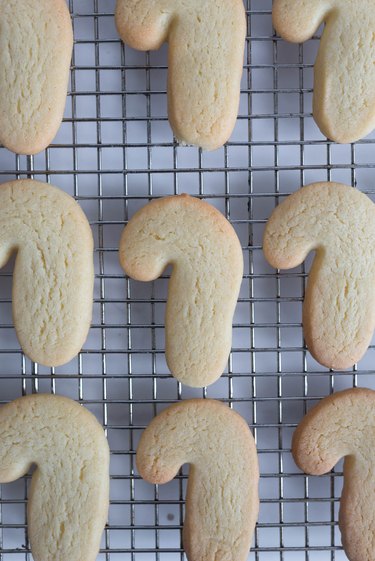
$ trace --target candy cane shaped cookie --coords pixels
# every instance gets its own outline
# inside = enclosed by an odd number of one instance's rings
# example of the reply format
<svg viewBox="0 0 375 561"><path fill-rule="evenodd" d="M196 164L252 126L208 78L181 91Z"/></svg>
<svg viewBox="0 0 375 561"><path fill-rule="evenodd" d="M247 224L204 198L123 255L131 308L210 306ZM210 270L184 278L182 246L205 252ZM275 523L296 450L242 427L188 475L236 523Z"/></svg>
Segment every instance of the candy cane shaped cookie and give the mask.
<svg viewBox="0 0 375 561"><path fill-rule="evenodd" d="M308 474L321 475L330 472L338 461L344 457L344 484L340 503L339 522L344 549L350 561L373 561L375 557L375 523L374 514L375 492L375 474L373 470L375 433L375 392L368 389L349 389L332 395L324 399L308 412L298 427L293 437L292 452L297 465Z"/></svg>
<svg viewBox="0 0 375 561"><path fill-rule="evenodd" d="M182 465L186 463L190 464L183 535L184 547L189 561L245 561L248 555L259 507L258 488L259 472L257 454L253 437L246 423L241 416L223 404L213 400L194 399L174 404L155 417L142 435L137 451L137 465L140 475L150 483L165 483L173 479Z"/></svg>
<svg viewBox="0 0 375 561"><path fill-rule="evenodd" d="M34 361L47 366L58 366L71 360L80 350L87 336L91 321L92 312L94 275L93 266L93 239L89 224L84 214L72 197L57 188L32 180L19 180L0 185L0 267L5 265L13 253L17 254L14 268L12 298L13 302L13 317L18 339L25 354Z"/></svg>
<svg viewBox="0 0 375 561"><path fill-rule="evenodd" d="M116 15L116 23L121 38L132 47L141 50L159 49L164 42L168 42L168 110L170 123L177 140L185 144L192 144L210 150L220 147L227 141L234 127L238 111L246 31L246 18L242 0L188 0L117 0Z"/></svg>
<svg viewBox="0 0 375 561"><path fill-rule="evenodd" d="M202 387L212 383L223 374L231 347L232 331L232 320L242 279L243 261L241 246L234 229L220 212L204 201L185 195L181 195L154 200L136 213L125 228L120 241L120 262L125 272L132 278L143 281L150 281L158 278L169 264L174 265L169 284L165 326L166 330L166 359L171 372L181 382L192 387Z"/></svg>
<svg viewBox="0 0 375 561"><path fill-rule="evenodd" d="M65 0L0 0L0 142L10 150L23 154L34 154L46 148L55 136L61 123L65 107L73 42L72 26L69 12Z"/></svg>
<svg viewBox="0 0 375 561"><path fill-rule="evenodd" d="M107 519L109 499L109 448L102 428L91 413L70 399L56 396L39 394L20 398L0 408L0 483L13 482L27 473L32 465L37 464L32 479L28 502L28 532L34 561L95 561L99 549L101 536Z"/></svg>
<svg viewBox="0 0 375 561"><path fill-rule="evenodd" d="M282 269L292 268L302 263L310 251L316 251L307 286L303 311L304 336L310 352L321 364L334 369L350 368L364 355L370 343L375 326L375 260L374 256L375 234L375 205L366 195L351 187L334 183L318 183L304 187L290 196L274 210L266 226L263 246L265 257L272 266Z"/></svg>
<svg viewBox="0 0 375 561"><path fill-rule="evenodd" d="M375 126L375 44L374 40L375 14L373 0L273 0L273 22L278 33L288 41L301 42L310 39L317 30L321 23L325 24L315 65L313 108L314 117L323 134L332 140L342 143L354 142L370 133Z"/></svg>

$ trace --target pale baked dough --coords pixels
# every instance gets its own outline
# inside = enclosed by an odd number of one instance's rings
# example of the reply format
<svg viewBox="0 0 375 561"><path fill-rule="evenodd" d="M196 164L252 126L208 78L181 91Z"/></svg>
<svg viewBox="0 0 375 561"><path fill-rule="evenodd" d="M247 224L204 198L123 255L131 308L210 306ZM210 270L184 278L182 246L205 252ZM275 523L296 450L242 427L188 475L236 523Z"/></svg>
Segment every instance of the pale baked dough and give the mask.
<svg viewBox="0 0 375 561"><path fill-rule="evenodd" d="M24 154L34 154L46 148L55 136L61 123L65 107L73 42L72 26L69 11L65 0L0 0L0 143L14 152Z"/></svg>
<svg viewBox="0 0 375 561"><path fill-rule="evenodd" d="M120 241L120 263L126 273L136 280L151 281L159 277L168 265L172 264L173 268L169 284L165 326L166 334L166 359L173 376L186 385L200 387L213 383L224 371L231 347L232 333L232 320L242 279L243 259L241 246L233 227L219 211L204 201L185 195L180 195L154 200L136 213L125 228Z"/></svg>
<svg viewBox="0 0 375 561"><path fill-rule="evenodd" d="M374 510L375 498L374 448L375 432L375 392L368 389L349 389L332 395L320 401L318 405L311 409L300 424L294 434L292 448L294 458L298 466L308 474L317 475L329 473L342 457L345 457L344 466L344 485L340 502L339 523L344 549L350 561L375 561L375 514Z"/></svg>
<svg viewBox="0 0 375 561"><path fill-rule="evenodd" d="M274 210L265 229L263 249L266 258L272 266L282 269L290 269L302 263L310 251L316 251L307 286L303 311L304 334L308 348L317 361L330 368L341 369L352 367L364 354L371 340L375 326L375 205L367 196L352 187L335 183L317 183L304 187L290 196Z"/></svg>
<svg viewBox="0 0 375 561"><path fill-rule="evenodd" d="M155 417L142 435L137 451L136 461L139 474L150 483L166 483L175 477L183 464L190 463L190 468L186 499L186 508L183 535L184 548L190 561L245 561L248 555L259 508L258 487L259 472L257 454L254 440L248 426L242 417L222 403L213 400L193 399L174 404Z"/></svg>
<svg viewBox="0 0 375 561"><path fill-rule="evenodd" d="M246 30L246 18L242 0L174 0L117 0L116 13L116 23L119 34L125 43L136 49L143 50L159 49L164 42L168 42L168 111L170 123L176 138L180 143L197 145L205 149L212 150L221 146L227 141L233 130L238 112Z"/></svg>
<svg viewBox="0 0 375 561"><path fill-rule="evenodd" d="M273 22L277 32L288 41L302 42L311 38L323 21L325 24L315 65L314 82L313 115L322 133L332 140L341 143L353 142L365 136L375 128L375 13L373 0L273 0Z"/></svg>
<svg viewBox="0 0 375 561"><path fill-rule="evenodd" d="M89 224L83 212L73 198L56 187L32 180L18 180L0 185L0 267L5 265L13 253L17 253L14 269L12 297L13 303L13 318L19 342L26 355L34 361L47 366L58 366L71 360L80 350L87 336L91 321L92 313L94 272L93 267L93 238Z"/></svg>
<svg viewBox="0 0 375 561"><path fill-rule="evenodd" d="M26 474L34 463L37 469L33 472L28 502L28 532L34 561L95 561L99 549L101 537L107 518L109 499L109 449L102 427L88 410L67 398L41 394L20 398L0 408L0 483L12 482Z"/></svg>

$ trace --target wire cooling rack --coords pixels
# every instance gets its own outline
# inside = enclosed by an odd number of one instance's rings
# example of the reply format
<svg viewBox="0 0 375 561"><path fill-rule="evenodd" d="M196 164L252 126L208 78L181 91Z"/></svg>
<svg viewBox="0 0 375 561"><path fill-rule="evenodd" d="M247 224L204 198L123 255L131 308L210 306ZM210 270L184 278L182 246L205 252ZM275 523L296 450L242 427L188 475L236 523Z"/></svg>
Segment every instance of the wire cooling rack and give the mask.
<svg viewBox="0 0 375 561"><path fill-rule="evenodd" d="M1 181L30 176L56 185L75 196L88 216L95 235L96 281L93 326L82 353L68 365L55 369L46 369L24 358L15 336L11 315L11 264L2 270L0 310L0 394L2 403L31 392L53 392L74 398L94 412L106 429L111 449L111 508L99 559L109 561L176 561L183 558L181 535L187 470L183 471L172 483L157 488L142 481L135 470L135 450L142 430L158 412L172 402L194 396L222 399L247 419L257 441L261 471L261 508L250 561L344 560L337 523L338 503L342 481L341 465L331 474L319 478L303 476L290 457L291 434L307 409L321 397L353 385L373 387L374 346L352 372L332 373L318 365L307 352L302 336L301 313L307 266L279 274L265 263L261 249L263 226L273 208L285 195L310 182L322 180L343 181L374 196L374 135L354 145L340 146L325 141L311 118L312 68L318 44L317 37L302 46L288 44L275 36L271 20L272 0L246 0L248 26L239 120L230 141L225 147L212 153L175 145L167 120L166 99L167 48L151 53L136 52L120 43L114 24L115 0L69 0L75 38L70 87L64 121L51 147L35 157L20 157L0 148ZM192 390L180 385L169 375L164 358L164 332L163 321L168 275L153 283L137 283L125 278L118 264L117 250L120 234L128 218L152 197L184 192L202 197L220 209L232 222L243 244L245 273L234 322L233 345L226 374L205 390ZM0 560L31 561L26 528L27 478L2 486L0 505Z"/></svg>

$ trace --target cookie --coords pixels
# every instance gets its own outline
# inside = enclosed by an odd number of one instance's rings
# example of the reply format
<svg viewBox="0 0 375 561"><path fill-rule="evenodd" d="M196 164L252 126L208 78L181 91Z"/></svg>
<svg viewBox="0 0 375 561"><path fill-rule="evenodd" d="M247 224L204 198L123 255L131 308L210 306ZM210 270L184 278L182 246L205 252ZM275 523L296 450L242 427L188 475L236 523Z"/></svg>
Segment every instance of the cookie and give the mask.
<svg viewBox="0 0 375 561"><path fill-rule="evenodd" d="M273 23L278 35L291 42L304 42L311 38L324 21L325 24L315 65L314 80L313 115L322 133L332 140L341 143L353 142L365 136L375 128L375 51L373 35L375 27L375 14L372 0L273 0Z"/></svg>
<svg viewBox="0 0 375 561"><path fill-rule="evenodd" d="M374 535L375 531L374 510L375 495L374 460L375 412L375 392L368 389L349 389L332 395L322 400L308 412L294 433L292 448L294 458L298 466L308 474L321 475L330 472L338 461L344 457L344 484L340 502L339 523L345 552L350 561L373 561L375 557L375 546Z"/></svg>
<svg viewBox="0 0 375 561"><path fill-rule="evenodd" d="M308 279L303 310L303 323L305 340L311 353L319 363L333 369L344 369L353 366L365 353L371 340L375 325L375 262L373 250L375 243L375 205L368 197L352 187L335 183L317 183L304 187L290 196L273 211L265 230L263 248L266 259L274 268L289 269L301 264L313 249L316 253Z"/></svg>
<svg viewBox="0 0 375 561"><path fill-rule="evenodd" d="M12 297L13 303L13 319L19 341L24 353L32 360L47 366L58 366L71 360L80 350L87 336L91 321L92 313L94 272L93 267L93 238L89 224L83 212L73 198L55 187L34 180L18 180L0 185L0 267L5 265L13 253L17 253L14 269Z"/></svg>
<svg viewBox="0 0 375 561"><path fill-rule="evenodd" d="M168 42L168 110L169 120L176 138L181 144L196 145L208 150L219 148L227 141L235 125L238 111L246 32L246 18L242 0L188 0L117 0L115 19L119 34L125 43L138 50L148 50L159 49L164 42Z"/></svg>
<svg viewBox="0 0 375 561"><path fill-rule="evenodd" d="M28 502L28 534L34 561L95 561L99 550L101 537L107 518L109 499L109 449L102 427L90 412L70 399L56 396L39 394L20 398L0 408L0 483L13 482L28 473L32 465L36 463L36 469L33 473Z"/></svg>
<svg viewBox="0 0 375 561"><path fill-rule="evenodd" d="M120 241L120 263L127 275L136 280L151 281L159 277L168 265L172 265L173 269L169 283L165 325L166 335L166 358L170 371L180 382L193 387L202 387L216 381L224 371L231 347L232 321L242 279L243 261L241 245L233 228L220 212L204 201L185 195L180 195L154 200L136 213L125 228Z"/></svg>
<svg viewBox="0 0 375 561"><path fill-rule="evenodd" d="M189 560L246 561L250 547L259 507L258 488L259 472L257 454L253 437L246 423L242 417L222 403L213 400L193 399L174 404L154 418L141 437L136 456L137 467L142 478L151 483L166 483L174 478L183 464L190 463L183 534L184 549Z"/></svg>
<svg viewBox="0 0 375 561"><path fill-rule="evenodd" d="M72 25L68 8L65 0L0 0L1 21L0 32L0 143L13 152L24 154L34 154L44 149L49 145L59 129L65 108L73 43Z"/></svg>

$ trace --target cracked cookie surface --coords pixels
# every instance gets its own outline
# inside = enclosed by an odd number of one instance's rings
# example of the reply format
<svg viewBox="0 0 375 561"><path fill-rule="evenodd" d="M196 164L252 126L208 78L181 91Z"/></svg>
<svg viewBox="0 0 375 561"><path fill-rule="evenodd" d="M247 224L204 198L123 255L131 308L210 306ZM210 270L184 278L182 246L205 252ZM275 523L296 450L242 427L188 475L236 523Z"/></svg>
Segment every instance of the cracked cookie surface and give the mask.
<svg viewBox="0 0 375 561"><path fill-rule="evenodd" d="M13 319L19 341L24 352L32 360L46 366L58 366L71 360L80 350L87 336L92 316L94 272L93 263L93 239L90 226L85 215L73 198L56 187L33 180L18 180L0 185L0 268L7 263L12 254L16 253L13 277L12 300Z"/></svg>
<svg viewBox="0 0 375 561"><path fill-rule="evenodd" d="M371 199L356 189L342 184L332 183L317 183L302 188L288 197L273 212L266 226L263 244L264 256L274 268L289 269L301 264L312 250L316 252L307 284L303 309L303 320L304 334L308 348L317 361L330 368L341 369L352 367L364 354L370 343L375 326L375 260L374 256L375 234L375 206Z"/></svg>
<svg viewBox="0 0 375 561"><path fill-rule="evenodd" d="M24 154L35 154L46 148L54 138L61 123L65 107L73 42L73 35L71 19L65 0L0 0L0 93L1 97L0 108L0 143L13 152Z"/></svg>

